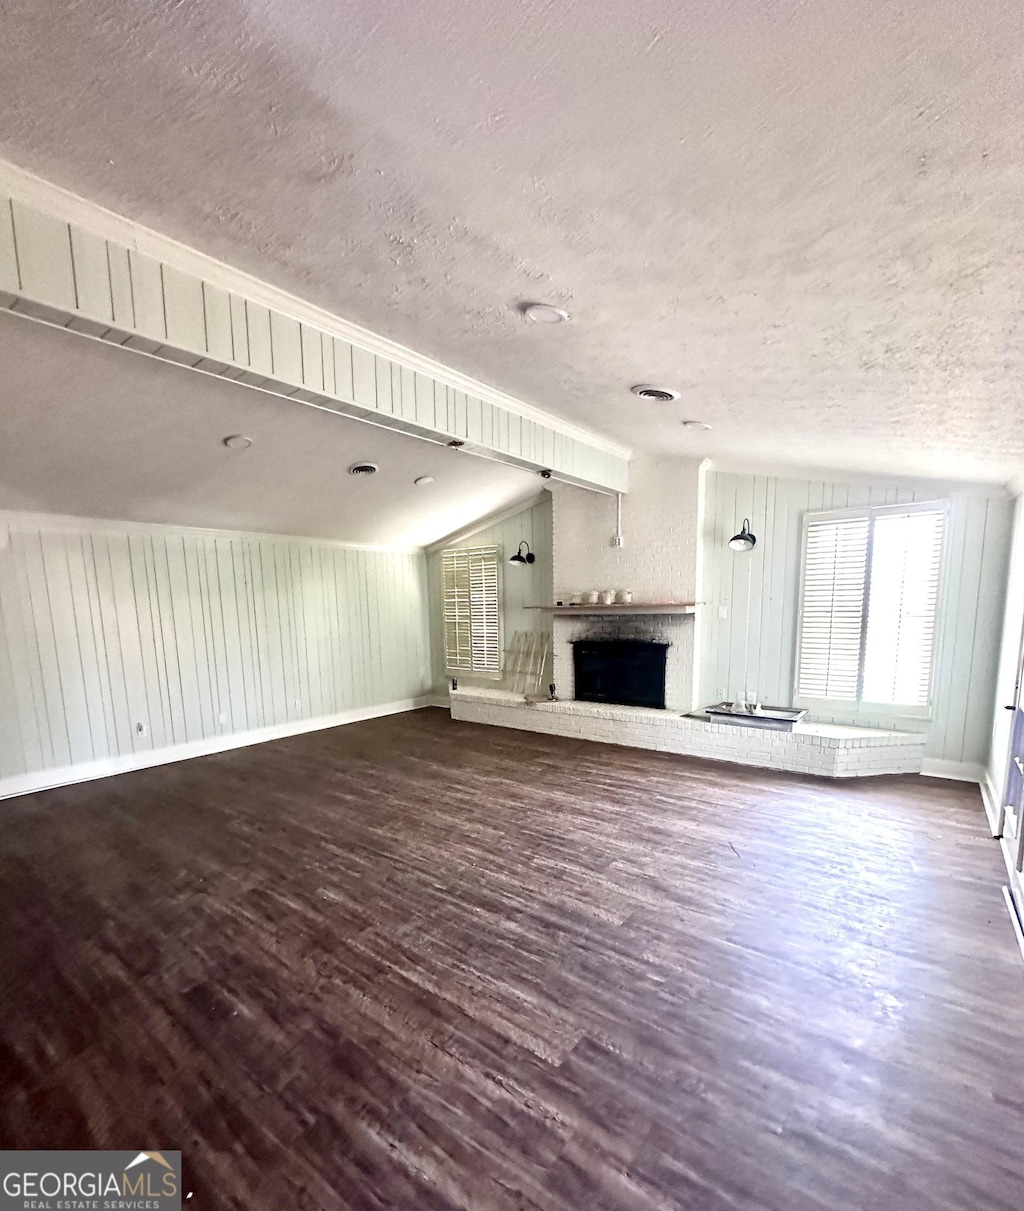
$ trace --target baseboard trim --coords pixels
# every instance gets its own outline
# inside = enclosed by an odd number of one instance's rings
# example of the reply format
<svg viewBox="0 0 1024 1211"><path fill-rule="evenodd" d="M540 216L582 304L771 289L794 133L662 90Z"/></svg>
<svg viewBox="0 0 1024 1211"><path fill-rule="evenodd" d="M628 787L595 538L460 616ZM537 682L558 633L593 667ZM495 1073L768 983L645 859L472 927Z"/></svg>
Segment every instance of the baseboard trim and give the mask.
<svg viewBox="0 0 1024 1211"><path fill-rule="evenodd" d="M1004 835L999 841L1000 852L1004 862L1008 886L1020 910L1019 915L1024 916L1024 882L1020 873L1015 869L1015 847L1012 839Z"/></svg>
<svg viewBox="0 0 1024 1211"><path fill-rule="evenodd" d="M1024 929L1010 887L1004 884L1002 891L1014 934L1023 960L1024 958Z"/></svg>
<svg viewBox="0 0 1024 1211"><path fill-rule="evenodd" d="M1001 814L998 796L987 771L980 783L982 799L991 834L995 838L1002 836Z"/></svg>
<svg viewBox="0 0 1024 1211"><path fill-rule="evenodd" d="M0 778L0 800L213 754L315 731L423 708L435 704L433 694L418 697L267 727L116 757Z"/></svg>
<svg viewBox="0 0 1024 1211"><path fill-rule="evenodd" d="M985 769L980 763L960 762L941 759L924 758L920 774L924 776L970 782L981 784L985 776Z"/></svg>

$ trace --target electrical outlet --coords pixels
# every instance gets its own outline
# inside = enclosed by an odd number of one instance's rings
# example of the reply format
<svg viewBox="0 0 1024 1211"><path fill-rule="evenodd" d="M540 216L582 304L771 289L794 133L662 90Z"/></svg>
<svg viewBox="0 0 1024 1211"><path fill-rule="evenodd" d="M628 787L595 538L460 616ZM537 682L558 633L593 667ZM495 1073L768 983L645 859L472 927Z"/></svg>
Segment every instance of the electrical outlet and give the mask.
<svg viewBox="0 0 1024 1211"><path fill-rule="evenodd" d="M294 705L296 710L302 710L302 703L301 699L297 698L294 701Z"/></svg>
<svg viewBox="0 0 1024 1211"><path fill-rule="evenodd" d="M719 605L718 615L720 619L726 619L728 616L728 605Z"/></svg>
<svg viewBox="0 0 1024 1211"><path fill-rule="evenodd" d="M136 723L136 732L141 737L145 737L148 733L148 727L146 723L140 721Z"/></svg>
<svg viewBox="0 0 1024 1211"><path fill-rule="evenodd" d="M612 537L611 544L612 548L622 548L624 544L623 536L617 534Z"/></svg>
<svg viewBox="0 0 1024 1211"><path fill-rule="evenodd" d="M228 722L228 716L226 712L221 712L218 717L219 724L223 725Z"/></svg>

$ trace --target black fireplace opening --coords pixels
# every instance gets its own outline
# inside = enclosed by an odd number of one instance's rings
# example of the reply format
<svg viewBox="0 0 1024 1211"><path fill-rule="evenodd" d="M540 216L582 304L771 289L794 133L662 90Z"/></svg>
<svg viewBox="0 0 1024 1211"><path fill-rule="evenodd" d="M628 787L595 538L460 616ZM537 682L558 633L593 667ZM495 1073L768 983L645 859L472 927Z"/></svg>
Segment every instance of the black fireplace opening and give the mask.
<svg viewBox="0 0 1024 1211"><path fill-rule="evenodd" d="M573 641L573 654L575 689L576 700L665 709L666 666L668 643L634 639L600 640L584 639Z"/></svg>

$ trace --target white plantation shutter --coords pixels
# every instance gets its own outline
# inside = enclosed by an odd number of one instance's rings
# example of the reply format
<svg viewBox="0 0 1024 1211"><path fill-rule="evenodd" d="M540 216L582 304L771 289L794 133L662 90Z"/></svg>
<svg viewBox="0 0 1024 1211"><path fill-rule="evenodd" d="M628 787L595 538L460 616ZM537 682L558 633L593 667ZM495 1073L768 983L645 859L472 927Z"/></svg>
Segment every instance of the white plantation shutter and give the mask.
<svg viewBox="0 0 1024 1211"><path fill-rule="evenodd" d="M475 672L499 672L501 665L499 601L498 596L498 553L496 548L486 549L477 548L471 554L469 568L471 612L472 667Z"/></svg>
<svg viewBox="0 0 1024 1211"><path fill-rule="evenodd" d="M796 685L798 698L906 708L923 712L929 705L936 629L945 514L941 505L889 506L807 516Z"/></svg>
<svg viewBox="0 0 1024 1211"><path fill-rule="evenodd" d="M443 616L446 669L472 669L471 601L469 582L469 564L468 551L455 549L442 551Z"/></svg>
<svg viewBox="0 0 1024 1211"><path fill-rule="evenodd" d="M943 536L944 514L941 510L879 515L874 522L872 548L872 570L867 622L862 698L870 703L924 706L929 702Z"/></svg>
<svg viewBox="0 0 1024 1211"><path fill-rule="evenodd" d="M800 632L800 653L797 691L800 696L853 701L858 697L866 576L869 520L864 516L819 520L808 519L806 530L803 599Z"/></svg>
<svg viewBox="0 0 1024 1211"><path fill-rule="evenodd" d="M447 670L498 674L501 669L501 625L499 595L499 550L493 547L484 547L447 549L442 552L443 617L446 666Z"/></svg>

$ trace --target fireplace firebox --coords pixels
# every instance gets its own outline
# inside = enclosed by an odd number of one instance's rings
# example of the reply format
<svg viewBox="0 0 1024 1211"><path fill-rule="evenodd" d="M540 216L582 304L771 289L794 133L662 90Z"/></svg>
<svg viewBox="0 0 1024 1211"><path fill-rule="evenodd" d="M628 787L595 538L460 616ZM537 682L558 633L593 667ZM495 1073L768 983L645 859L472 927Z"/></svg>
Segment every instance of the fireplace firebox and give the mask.
<svg viewBox="0 0 1024 1211"><path fill-rule="evenodd" d="M598 640L582 639L573 642L575 700L665 709L666 666L668 643L633 639Z"/></svg>

